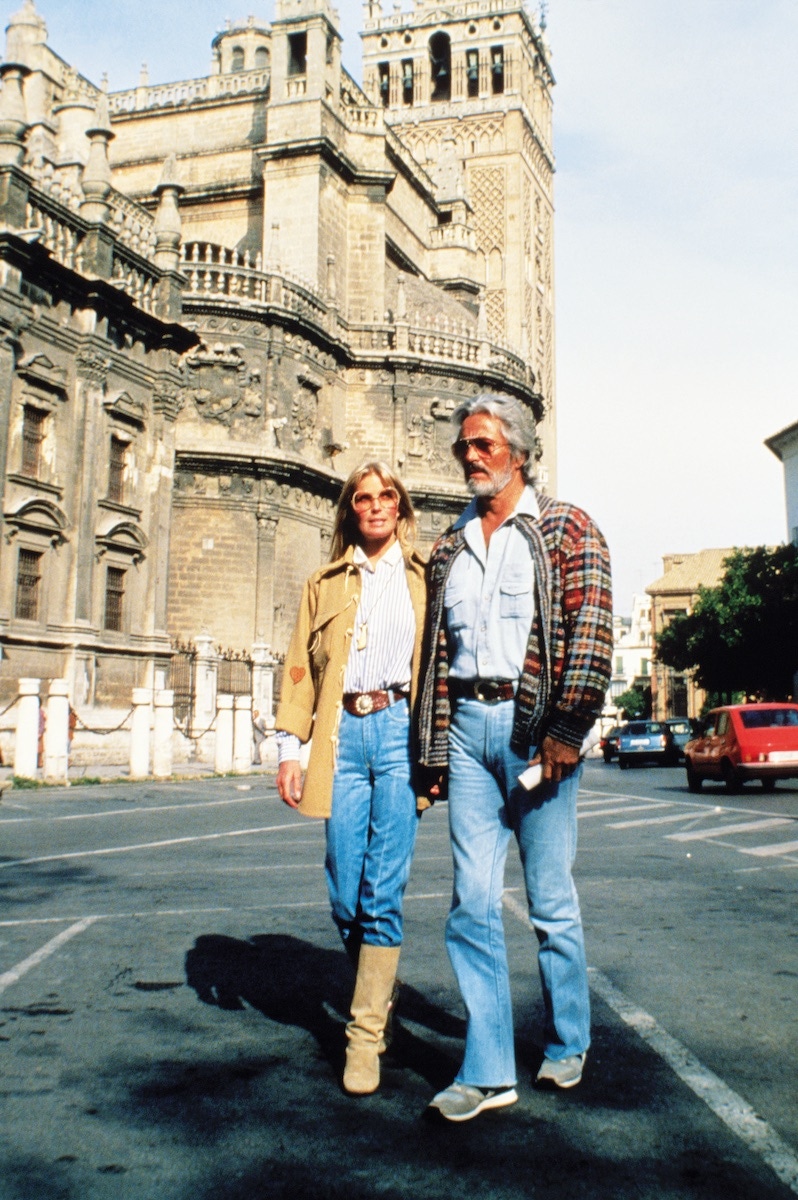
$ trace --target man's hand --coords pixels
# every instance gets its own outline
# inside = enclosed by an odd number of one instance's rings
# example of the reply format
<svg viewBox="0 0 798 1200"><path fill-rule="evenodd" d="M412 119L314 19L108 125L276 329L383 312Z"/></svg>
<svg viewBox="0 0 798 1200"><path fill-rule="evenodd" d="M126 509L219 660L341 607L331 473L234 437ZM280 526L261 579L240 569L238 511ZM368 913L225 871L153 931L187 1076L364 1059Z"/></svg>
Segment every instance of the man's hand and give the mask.
<svg viewBox="0 0 798 1200"><path fill-rule="evenodd" d="M292 808L297 808L302 794L302 774L299 761L294 760L286 760L279 765L276 780L278 793L282 801Z"/></svg>
<svg viewBox="0 0 798 1200"><path fill-rule="evenodd" d="M543 781L558 783L572 773L579 760L580 751L578 747L573 747L548 736L543 739L540 749L540 759L542 763L542 773Z"/></svg>

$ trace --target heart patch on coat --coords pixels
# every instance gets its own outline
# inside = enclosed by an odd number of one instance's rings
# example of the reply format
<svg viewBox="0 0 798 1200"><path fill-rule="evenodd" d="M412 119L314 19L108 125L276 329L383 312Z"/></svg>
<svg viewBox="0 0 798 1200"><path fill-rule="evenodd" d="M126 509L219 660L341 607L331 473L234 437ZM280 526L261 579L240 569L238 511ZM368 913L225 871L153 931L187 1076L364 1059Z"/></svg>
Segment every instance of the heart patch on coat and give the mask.
<svg viewBox="0 0 798 1200"><path fill-rule="evenodd" d="M294 666L290 670L289 674L294 684L297 684L305 677L306 671L304 667Z"/></svg>

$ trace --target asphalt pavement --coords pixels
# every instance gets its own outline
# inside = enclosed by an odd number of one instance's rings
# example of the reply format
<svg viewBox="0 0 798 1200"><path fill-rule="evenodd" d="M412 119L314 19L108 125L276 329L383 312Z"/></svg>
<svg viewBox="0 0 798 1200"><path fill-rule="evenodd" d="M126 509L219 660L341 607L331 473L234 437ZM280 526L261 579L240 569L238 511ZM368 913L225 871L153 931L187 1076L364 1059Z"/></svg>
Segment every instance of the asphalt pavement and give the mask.
<svg viewBox="0 0 798 1200"><path fill-rule="evenodd" d="M586 929L594 1015L593 1040L582 1085L565 1094L536 1090L531 1082L540 1059L541 1001L517 858L511 853L505 900L505 925L513 977L520 1102L456 1127L425 1118L426 1103L456 1072L462 1048L463 1013L442 940L452 881L444 803L423 816L408 894L398 1027L376 1096L352 1100L338 1086L351 975L329 917L323 873L323 828L279 804L271 775L5 792L0 807L0 1200L254 1200L295 1197L317 1200L452 1200L538 1198L781 1200L798 1195L796 882L798 878L798 790L782 783L771 796L752 786L733 798L716 788L691 796L680 769L618 767L588 763L581 798L577 877Z"/></svg>

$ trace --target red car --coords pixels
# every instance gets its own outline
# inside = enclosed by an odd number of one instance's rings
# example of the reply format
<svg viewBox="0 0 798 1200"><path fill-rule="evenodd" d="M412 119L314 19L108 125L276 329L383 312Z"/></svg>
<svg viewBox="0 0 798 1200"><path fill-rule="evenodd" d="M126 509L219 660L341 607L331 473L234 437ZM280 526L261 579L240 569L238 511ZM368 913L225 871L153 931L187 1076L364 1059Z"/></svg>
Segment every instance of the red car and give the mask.
<svg viewBox="0 0 798 1200"><path fill-rule="evenodd" d="M699 792L705 779L724 781L728 792L735 792L748 780L759 779L765 791L773 790L777 779L798 778L798 704L774 702L725 706L712 711L703 719L701 735L688 742L684 749L688 786L691 792Z"/></svg>

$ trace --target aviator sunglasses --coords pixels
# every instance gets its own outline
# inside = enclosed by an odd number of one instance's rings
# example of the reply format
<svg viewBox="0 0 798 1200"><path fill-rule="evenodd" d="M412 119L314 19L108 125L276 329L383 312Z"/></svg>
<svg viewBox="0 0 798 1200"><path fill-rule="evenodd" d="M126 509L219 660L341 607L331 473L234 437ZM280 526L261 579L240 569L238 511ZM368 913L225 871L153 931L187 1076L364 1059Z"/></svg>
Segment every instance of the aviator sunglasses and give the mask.
<svg viewBox="0 0 798 1200"><path fill-rule="evenodd" d="M498 447L505 447L510 444L505 441L499 442L487 437L460 437L452 445L452 454L459 459L463 461L470 447L474 449L480 458L486 459L491 457Z"/></svg>

